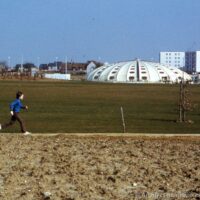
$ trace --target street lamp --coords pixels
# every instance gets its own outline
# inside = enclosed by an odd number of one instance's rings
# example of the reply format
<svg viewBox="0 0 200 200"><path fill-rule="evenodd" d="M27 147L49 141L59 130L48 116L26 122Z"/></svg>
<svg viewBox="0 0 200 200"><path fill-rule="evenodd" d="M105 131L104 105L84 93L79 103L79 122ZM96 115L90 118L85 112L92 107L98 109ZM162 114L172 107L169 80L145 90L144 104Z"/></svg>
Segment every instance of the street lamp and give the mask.
<svg viewBox="0 0 200 200"><path fill-rule="evenodd" d="M23 71L23 64L24 60L23 62L24 59L22 54L21 63L21 69L20 69L22 73Z"/></svg>
<svg viewBox="0 0 200 200"><path fill-rule="evenodd" d="M65 62L65 74L67 74L67 57L66 55Z"/></svg>
<svg viewBox="0 0 200 200"><path fill-rule="evenodd" d="M57 63L58 57L56 57L56 71L57 69Z"/></svg>
<svg viewBox="0 0 200 200"><path fill-rule="evenodd" d="M37 66L38 64L38 70L40 66L40 57L37 57L37 62L38 60Z"/></svg>
<svg viewBox="0 0 200 200"><path fill-rule="evenodd" d="M12 67L11 66L11 58L12 57L8 56L8 68Z"/></svg>

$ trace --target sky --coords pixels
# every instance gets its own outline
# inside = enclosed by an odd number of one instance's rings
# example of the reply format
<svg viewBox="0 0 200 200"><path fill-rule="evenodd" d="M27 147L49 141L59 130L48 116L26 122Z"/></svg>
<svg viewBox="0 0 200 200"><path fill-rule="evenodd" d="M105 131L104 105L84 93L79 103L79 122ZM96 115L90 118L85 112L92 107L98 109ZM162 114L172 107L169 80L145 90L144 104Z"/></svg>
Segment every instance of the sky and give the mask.
<svg viewBox="0 0 200 200"><path fill-rule="evenodd" d="M131 60L137 58L142 59L159 61L159 51L177 51L200 50L200 0L0 0L0 23L1 27L0 36L0 61L9 61L11 66L21 62L23 57L23 62L30 62L37 64L52 62L56 60L61 61L68 61L85 62L89 60L94 60L111 63L113 62Z"/></svg>

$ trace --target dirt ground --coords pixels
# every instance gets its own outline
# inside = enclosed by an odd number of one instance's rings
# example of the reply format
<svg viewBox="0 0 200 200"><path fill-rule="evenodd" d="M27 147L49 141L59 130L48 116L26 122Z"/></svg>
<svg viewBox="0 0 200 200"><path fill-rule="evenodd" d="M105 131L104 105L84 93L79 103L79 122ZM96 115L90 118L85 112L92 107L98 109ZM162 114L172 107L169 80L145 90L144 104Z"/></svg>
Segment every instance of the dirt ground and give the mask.
<svg viewBox="0 0 200 200"><path fill-rule="evenodd" d="M58 135L52 136L25 136L13 134L0 134L0 200L43 200L47 199L58 200L103 200L162 199L200 199L200 137L173 137L169 138L149 137L122 137L100 136L87 136L83 137L79 136Z"/></svg>

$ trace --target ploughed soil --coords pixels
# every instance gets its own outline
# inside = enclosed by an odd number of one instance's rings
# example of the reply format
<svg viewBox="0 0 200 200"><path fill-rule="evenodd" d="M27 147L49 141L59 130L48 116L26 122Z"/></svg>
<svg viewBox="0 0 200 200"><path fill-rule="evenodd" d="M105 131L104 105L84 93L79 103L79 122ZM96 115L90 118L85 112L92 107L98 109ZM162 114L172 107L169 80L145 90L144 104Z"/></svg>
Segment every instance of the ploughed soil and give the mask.
<svg viewBox="0 0 200 200"><path fill-rule="evenodd" d="M85 136L71 136L67 135L45 136L26 136L11 134L0 134L0 200L43 200L47 199L60 200L103 200L162 199L200 199L200 137L138 137Z"/></svg>

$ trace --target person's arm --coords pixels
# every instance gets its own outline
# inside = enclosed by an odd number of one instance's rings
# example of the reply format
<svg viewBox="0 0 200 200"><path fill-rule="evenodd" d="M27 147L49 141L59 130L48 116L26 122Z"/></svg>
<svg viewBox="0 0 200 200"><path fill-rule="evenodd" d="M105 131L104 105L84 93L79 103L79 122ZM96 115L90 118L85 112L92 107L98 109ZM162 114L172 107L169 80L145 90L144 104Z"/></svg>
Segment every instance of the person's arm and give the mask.
<svg viewBox="0 0 200 200"><path fill-rule="evenodd" d="M26 109L27 111L28 107L29 106L24 106L20 101L20 105L21 109Z"/></svg>

